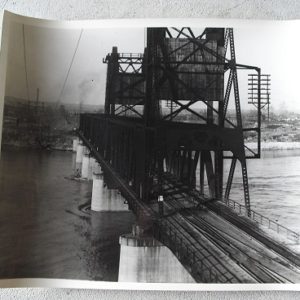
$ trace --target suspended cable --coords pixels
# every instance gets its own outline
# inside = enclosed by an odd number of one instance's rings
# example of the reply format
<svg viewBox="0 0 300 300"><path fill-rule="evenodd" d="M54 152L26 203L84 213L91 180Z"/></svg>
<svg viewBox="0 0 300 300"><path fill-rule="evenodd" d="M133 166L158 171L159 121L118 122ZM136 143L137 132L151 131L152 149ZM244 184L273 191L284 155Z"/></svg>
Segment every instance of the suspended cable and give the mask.
<svg viewBox="0 0 300 300"><path fill-rule="evenodd" d="M30 101L29 85L28 78L27 65L26 52L26 48L25 31L25 26L24 23L22 27L23 41L23 48L24 60L25 76L26 86L27 96L27 100Z"/></svg>
<svg viewBox="0 0 300 300"><path fill-rule="evenodd" d="M56 103L56 107L57 106L61 99L61 97L63 94L68 78L74 61L79 45L83 32L83 29L81 29L79 37L71 60L70 65L67 72L63 85L58 98Z"/></svg>

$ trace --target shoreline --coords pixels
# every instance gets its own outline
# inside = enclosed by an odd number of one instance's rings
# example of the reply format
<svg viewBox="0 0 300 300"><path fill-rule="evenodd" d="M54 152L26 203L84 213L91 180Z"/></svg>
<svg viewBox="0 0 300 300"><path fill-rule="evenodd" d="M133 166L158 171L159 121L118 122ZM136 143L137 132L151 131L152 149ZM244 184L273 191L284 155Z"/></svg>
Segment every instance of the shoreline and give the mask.
<svg viewBox="0 0 300 300"><path fill-rule="evenodd" d="M275 150L300 150L300 142L261 142L261 149L262 151ZM34 146L10 144L4 144L6 143L2 144L2 148L7 148L24 149L28 149L41 150L41 147L40 147L36 145ZM54 146L47 150L57 151L61 151L72 152L72 148L71 146L63 147L56 147ZM245 143L245 147L246 146L253 150L257 150L257 143L253 142L252 142Z"/></svg>
<svg viewBox="0 0 300 300"><path fill-rule="evenodd" d="M300 150L300 142L261 142L261 150L284 150ZM257 148L257 144L253 142L245 143L245 145L251 149L256 150Z"/></svg>

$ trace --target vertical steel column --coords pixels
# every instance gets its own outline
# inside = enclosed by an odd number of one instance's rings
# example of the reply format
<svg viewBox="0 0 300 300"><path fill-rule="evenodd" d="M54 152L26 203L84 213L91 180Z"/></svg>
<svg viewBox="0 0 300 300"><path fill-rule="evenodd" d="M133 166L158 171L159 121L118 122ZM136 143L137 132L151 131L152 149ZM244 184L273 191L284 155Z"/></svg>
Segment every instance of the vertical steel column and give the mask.
<svg viewBox="0 0 300 300"><path fill-rule="evenodd" d="M218 199L222 199L223 195L223 176L224 170L223 151L223 147L222 143L218 140L218 149L215 153L215 190L216 198ZM224 128L224 98L222 95L222 99L219 99L218 104L218 126L220 129ZM216 49L220 49L219 47L225 46L225 34L224 29L220 29L218 33L219 33L219 38L217 41L218 48ZM223 57L222 60L219 56L216 58L218 63L222 63L224 62L224 61ZM218 68L219 73L221 71L224 73L224 67L220 64L219 66L220 70ZM220 81L218 76L217 85L218 87L222 84L218 81ZM226 49L224 49L225 53Z"/></svg>
<svg viewBox="0 0 300 300"><path fill-rule="evenodd" d="M112 47L112 52L107 58L108 63L107 68L107 82L106 86L105 105L105 113L109 115L114 115L115 113L116 82L117 81L116 79L118 75L119 68L118 57L117 47Z"/></svg>
<svg viewBox="0 0 300 300"><path fill-rule="evenodd" d="M226 202L229 198L231 188L236 164L237 159L235 158L233 158L231 162L231 164L229 174L228 176L226 188L224 198L225 196L225 200Z"/></svg>
<svg viewBox="0 0 300 300"><path fill-rule="evenodd" d="M239 92L237 73L236 61L234 41L233 33L233 29L229 29L229 41L230 45L231 61L230 66L233 73L233 81L234 93L236 112L237 126L237 130L239 130L240 131L241 139L240 143L244 146L243 132L242 121ZM243 147L240 154L240 158L239 159L241 163L243 180L245 206L247 211L247 215L250 216L250 198L248 180L246 161L245 155L245 151L244 147Z"/></svg>
<svg viewBox="0 0 300 300"><path fill-rule="evenodd" d="M210 196L211 198L215 198L216 197L215 190L215 174L213 168L213 164L212 157L210 151L205 150L202 152L203 158L203 163L204 161L206 171L208 184Z"/></svg>
<svg viewBox="0 0 300 300"><path fill-rule="evenodd" d="M149 194L152 189L153 179L150 175L153 174L152 169L155 164L153 161L155 159L154 146L160 145L161 141L157 140L158 131L156 129L157 122L160 117L158 94L157 69L160 62L158 60L158 46L165 35L165 28L147 28L147 49L145 55L146 64L145 68L146 86L146 95L143 118L144 118L144 126L145 142L143 146L144 147L145 169L143 177L143 200L147 202L149 199ZM161 172L158 175L159 186L162 181ZM160 170L163 166L163 160L159 159L158 164L162 164L159 168ZM158 189L162 189L161 185Z"/></svg>
<svg viewBox="0 0 300 300"><path fill-rule="evenodd" d="M195 188L196 184L196 173L199 159L200 151L196 150L194 155L192 168L190 176L190 180L192 188Z"/></svg>

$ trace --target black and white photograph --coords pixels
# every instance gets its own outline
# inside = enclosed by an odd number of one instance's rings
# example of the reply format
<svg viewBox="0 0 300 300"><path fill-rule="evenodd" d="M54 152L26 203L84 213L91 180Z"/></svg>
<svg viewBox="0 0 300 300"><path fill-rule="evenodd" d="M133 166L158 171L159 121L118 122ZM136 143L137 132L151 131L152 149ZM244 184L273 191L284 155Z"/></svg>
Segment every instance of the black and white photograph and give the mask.
<svg viewBox="0 0 300 300"><path fill-rule="evenodd" d="M299 47L300 23L291 21L273 22L249 22L235 27L216 24L193 21L164 22L165 27L151 22L141 27L127 21L126 26L117 26L110 22L82 27L74 22L55 25L55 21L33 20L15 16L6 28L5 58L5 88L0 102L3 106L0 166L0 279L67 279L122 283L173 283L194 286L198 284L227 284L300 283L300 156Z"/></svg>

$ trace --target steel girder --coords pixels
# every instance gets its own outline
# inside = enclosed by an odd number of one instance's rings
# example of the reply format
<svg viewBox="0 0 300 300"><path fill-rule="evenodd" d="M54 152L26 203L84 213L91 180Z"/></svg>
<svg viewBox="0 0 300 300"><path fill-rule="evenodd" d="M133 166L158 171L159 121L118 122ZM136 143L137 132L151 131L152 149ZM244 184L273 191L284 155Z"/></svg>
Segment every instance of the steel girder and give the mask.
<svg viewBox="0 0 300 300"><path fill-rule="evenodd" d="M211 198L223 199L223 161L229 158L232 162L226 185L225 198L229 197L237 159L241 164L246 208L250 211L250 203L246 159L260 157L260 105L258 108L256 128L243 128L237 72L240 69L250 69L256 71L260 79L260 68L236 63L233 29L207 28L197 36L190 28L147 28L147 48L144 55L126 54L118 54L116 47L104 60L108 64L105 109L105 115L82 117L81 129L87 137L92 139L99 152L126 181L141 199L146 202L153 200L161 193L162 176L164 172L170 172L192 189L197 188L204 194L204 173ZM257 132L258 140L257 151L248 150L244 143L243 133L251 130ZM228 105L233 98L235 109L235 120L228 116ZM188 112L194 118L187 123L177 118L184 112ZM167 100L169 109L167 113L162 112L161 99ZM124 113L129 110L134 113L130 116L124 117ZM258 85L257 101L260 102L260 86ZM136 105L142 105L143 110L136 110ZM196 109L200 103L205 110ZM227 71L229 74L226 83L225 76Z"/></svg>

